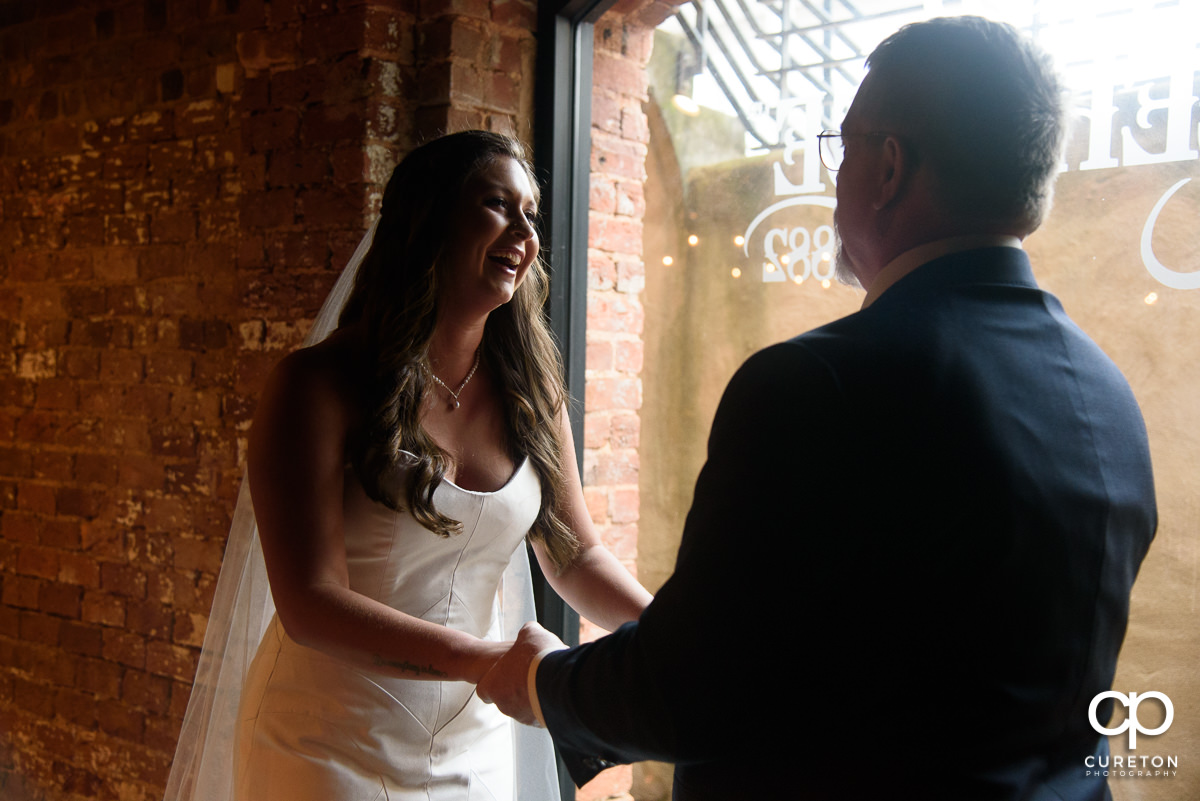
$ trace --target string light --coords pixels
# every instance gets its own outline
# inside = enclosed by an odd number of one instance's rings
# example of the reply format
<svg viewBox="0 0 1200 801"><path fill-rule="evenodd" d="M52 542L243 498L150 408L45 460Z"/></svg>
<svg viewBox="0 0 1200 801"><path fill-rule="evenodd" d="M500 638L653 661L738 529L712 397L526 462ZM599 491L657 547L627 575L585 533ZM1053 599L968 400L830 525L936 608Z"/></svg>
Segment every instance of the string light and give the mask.
<svg viewBox="0 0 1200 801"><path fill-rule="evenodd" d="M830 279L823 279L821 284L824 289L829 289L832 285Z"/></svg>
<svg viewBox="0 0 1200 801"><path fill-rule="evenodd" d="M734 267L731 271L732 277L736 279L741 277L742 273L741 269L738 267Z"/></svg>
<svg viewBox="0 0 1200 801"><path fill-rule="evenodd" d="M700 106L694 99L682 93L679 93L673 96L672 101L675 107L681 112L689 116L697 116L700 111Z"/></svg>
<svg viewBox="0 0 1200 801"><path fill-rule="evenodd" d="M662 258L662 264L665 266L670 266L674 263L674 259L668 255Z"/></svg>
<svg viewBox="0 0 1200 801"><path fill-rule="evenodd" d="M1156 303L1158 299L1158 294L1155 292L1151 292L1145 297L1144 302L1148 305L1152 305Z"/></svg>
<svg viewBox="0 0 1200 801"><path fill-rule="evenodd" d="M738 235L734 237L733 241L736 246L743 246L745 241L744 237L742 235Z"/></svg>
<svg viewBox="0 0 1200 801"><path fill-rule="evenodd" d="M688 237L688 244L691 246L696 246L699 241L698 235L693 234Z"/></svg>

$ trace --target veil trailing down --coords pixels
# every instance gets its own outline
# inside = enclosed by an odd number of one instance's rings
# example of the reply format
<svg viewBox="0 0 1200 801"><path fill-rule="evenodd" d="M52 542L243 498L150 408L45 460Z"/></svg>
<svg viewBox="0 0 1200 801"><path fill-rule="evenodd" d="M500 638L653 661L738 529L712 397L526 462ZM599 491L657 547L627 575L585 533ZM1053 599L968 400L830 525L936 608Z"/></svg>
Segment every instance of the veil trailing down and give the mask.
<svg viewBox="0 0 1200 801"><path fill-rule="evenodd" d="M276 615L247 479L242 481L197 671L166 789L165 801L228 801L234 794L235 735L242 692L255 654ZM515 764L513 797L525 801L559 798L553 748L546 732L512 722ZM513 640L522 624L535 618L527 547L517 547L503 575L498 602L503 637ZM340 313L353 288L358 270L373 241L377 222L366 233L321 308L304 343L306 347L321 341L337 327Z"/></svg>

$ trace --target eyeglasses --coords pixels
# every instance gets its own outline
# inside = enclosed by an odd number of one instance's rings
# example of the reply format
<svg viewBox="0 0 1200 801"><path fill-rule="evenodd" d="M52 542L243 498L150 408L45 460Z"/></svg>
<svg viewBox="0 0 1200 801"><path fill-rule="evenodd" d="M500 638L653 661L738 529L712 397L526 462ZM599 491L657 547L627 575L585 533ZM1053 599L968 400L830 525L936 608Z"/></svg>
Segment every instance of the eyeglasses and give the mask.
<svg viewBox="0 0 1200 801"><path fill-rule="evenodd" d="M844 134L838 131L825 130L817 135L820 157L823 164L829 172L835 172L839 169L844 158L844 139L856 137L867 138L889 137L895 135L889 132L870 132L855 134Z"/></svg>

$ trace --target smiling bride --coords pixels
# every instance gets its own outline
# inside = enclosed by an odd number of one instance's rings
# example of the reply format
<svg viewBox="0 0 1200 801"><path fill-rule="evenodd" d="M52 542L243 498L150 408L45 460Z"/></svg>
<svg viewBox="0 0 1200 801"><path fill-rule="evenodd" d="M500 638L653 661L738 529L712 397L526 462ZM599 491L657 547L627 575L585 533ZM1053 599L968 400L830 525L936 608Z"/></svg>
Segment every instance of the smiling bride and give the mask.
<svg viewBox="0 0 1200 801"><path fill-rule="evenodd" d="M548 285L536 229L538 190L521 145L505 136L470 130L431 141L411 152L396 168L385 190L380 218L353 282L335 329L325 340L285 357L274 370L261 397L250 437L248 478L275 615L270 618L241 687L233 745L233 794L238 799L455 799L535 797L517 787L515 745L521 729L475 695L474 685L504 651L528 612L514 611L513 590L528 598L527 538L552 586L580 613L609 630L636 618L651 598L600 543L586 510L567 416L561 364L542 311Z"/></svg>

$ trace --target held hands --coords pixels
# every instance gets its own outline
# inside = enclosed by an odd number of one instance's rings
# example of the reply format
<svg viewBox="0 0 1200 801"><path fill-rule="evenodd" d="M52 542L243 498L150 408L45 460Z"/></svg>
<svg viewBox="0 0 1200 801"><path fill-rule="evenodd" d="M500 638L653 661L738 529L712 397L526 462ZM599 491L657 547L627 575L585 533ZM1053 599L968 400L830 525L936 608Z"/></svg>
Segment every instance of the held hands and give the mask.
<svg viewBox="0 0 1200 801"><path fill-rule="evenodd" d="M512 646L479 681L476 690L477 694L483 701L495 704L503 713L527 725L540 725L534 715L528 693L528 677L529 667L535 656L544 651L566 647L557 637L536 623L531 622L524 625Z"/></svg>

